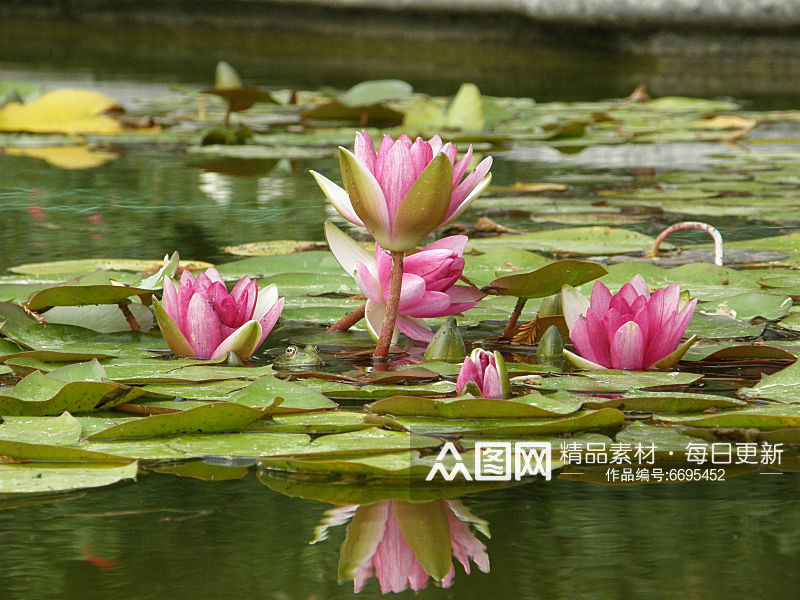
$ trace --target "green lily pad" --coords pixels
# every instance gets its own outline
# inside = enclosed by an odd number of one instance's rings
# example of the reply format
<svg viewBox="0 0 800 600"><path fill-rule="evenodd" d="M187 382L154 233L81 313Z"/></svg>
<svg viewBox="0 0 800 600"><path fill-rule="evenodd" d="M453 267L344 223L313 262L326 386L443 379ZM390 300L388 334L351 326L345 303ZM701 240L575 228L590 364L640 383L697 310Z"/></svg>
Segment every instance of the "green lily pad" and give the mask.
<svg viewBox="0 0 800 600"><path fill-rule="evenodd" d="M5 416L0 424L0 440L25 442L33 444L62 445L73 445L79 441L81 434L81 426L78 420L67 412L57 417L25 417Z"/></svg>
<svg viewBox="0 0 800 600"><path fill-rule="evenodd" d="M26 462L54 462L65 463L76 462L83 463L108 462L130 464L130 459L105 453L94 452L68 446L56 445L36 444L17 441L10 441L0 440L0 456Z"/></svg>
<svg viewBox="0 0 800 600"><path fill-rule="evenodd" d="M662 392L629 391L620 398L612 399L597 399L597 401L589 401L584 403L585 408L598 408L606 406L628 411L647 412L660 412L673 413L698 412L711 408L729 408L747 405L743 401L721 396L706 394Z"/></svg>
<svg viewBox="0 0 800 600"><path fill-rule="evenodd" d="M510 275L492 281L483 291L489 293L527 298L544 297L559 293L564 285L578 286L602 276L607 273L606 269L598 263L574 260L556 261L529 273Z"/></svg>
<svg viewBox="0 0 800 600"><path fill-rule="evenodd" d="M193 432L217 433L241 429L261 419L270 405L261 410L226 402L214 402L192 409L175 413L150 416L116 425L88 437L90 441L168 436Z"/></svg>
<svg viewBox="0 0 800 600"><path fill-rule="evenodd" d="M580 376L561 376L542 378L538 385L544 389L550 389L576 391L603 392L625 391L629 390L666 387L685 386L701 379L702 375L685 372L632 371L609 370L583 372Z"/></svg>
<svg viewBox="0 0 800 600"><path fill-rule="evenodd" d="M328 410L337 407L337 404L322 394L302 385L293 383L271 376L258 378L241 391L231 394L228 401L255 407L263 406L267 399L281 398L283 402L274 410L274 414L281 414L322 410Z"/></svg>
<svg viewBox="0 0 800 600"><path fill-rule="evenodd" d="M769 320L776 320L787 315L792 307L792 298L754 292L742 294L738 294L726 299L715 307L711 307L704 303L698 306L697 310L709 314L718 313L723 314L735 319L746 321L759 317Z"/></svg>
<svg viewBox="0 0 800 600"><path fill-rule="evenodd" d="M762 430L774 430L800 427L800 406L783 405L758 406L745 408L725 410L711 415L654 415L654 419L662 422L673 423L695 427L710 428L754 428Z"/></svg>
<svg viewBox="0 0 800 600"><path fill-rule="evenodd" d="M383 399L365 406L373 413L403 416L424 416L463 419L468 418L532 418L571 414L580 409L583 401L580 397L563 392L551 395L544 395L537 392L505 400L467 397L434 399L412 396L396 396Z"/></svg>
<svg viewBox="0 0 800 600"><path fill-rule="evenodd" d="M137 463L133 462L121 466L115 463L108 464L100 463L76 464L67 466L63 463L35 463L14 465L0 464L0 494L41 493L50 493L105 486L127 479L134 479L138 471Z"/></svg>
<svg viewBox="0 0 800 600"><path fill-rule="evenodd" d="M755 386L747 388L741 388L738 393L744 397L754 399L765 399L789 404L800 403L800 386L800 361L795 363L773 374L763 377Z"/></svg>
<svg viewBox="0 0 800 600"><path fill-rule="evenodd" d="M603 429L620 425L625 419L624 414L615 409L603 408L596 411L579 411L566 417L533 419L527 418L505 419L489 419L461 420L426 417L394 416L390 419L385 417L387 424L392 423L413 433L423 435L435 434L497 436L519 436L542 435L597 429Z"/></svg>
<svg viewBox="0 0 800 600"><path fill-rule="evenodd" d="M502 236L469 240L467 250L486 251L501 247L510 247L519 249L550 252L565 255L610 255L634 252L643 252L649 250L655 239L634 231L597 226L593 227L572 228L537 232L512 236Z"/></svg>
<svg viewBox="0 0 800 600"><path fill-rule="evenodd" d="M144 299L148 298L153 294L153 290L107 284L90 285L79 282L72 284L67 283L44 289L33 294L28 300L26 305L29 310L40 312L45 309L56 306L74 306L125 303L130 296L137 296Z"/></svg>
<svg viewBox="0 0 800 600"><path fill-rule="evenodd" d="M264 430L271 432L303 433L312 434L341 433L374 427L369 423L365 422L363 413L339 411L327 411L308 414L292 415L278 415L274 417L272 423L263 425Z"/></svg>
<svg viewBox="0 0 800 600"><path fill-rule="evenodd" d="M126 457L143 461L172 461L190 458L188 454L175 449L167 445L173 438L156 438L152 439L125 440L111 441L85 442L79 447L89 451L112 454L116 456Z"/></svg>
<svg viewBox="0 0 800 600"><path fill-rule="evenodd" d="M358 456L365 455L407 451L413 449L438 447L440 441L433 439L400 432L371 428L353 432L323 436L311 442L307 435L287 433L267 433L269 432L183 436L176 438L169 443L171 447L195 456L227 456L246 457L285 456Z"/></svg>
<svg viewBox="0 0 800 600"><path fill-rule="evenodd" d="M615 441L620 444L628 444L633 447L640 445L644 448L655 447L654 455L655 459L681 458L685 457L689 444L696 446L708 446L703 440L683 434L674 428L669 427L648 425L640 422L635 422L628 425L616 435Z"/></svg>
<svg viewBox="0 0 800 600"><path fill-rule="evenodd" d="M187 477L207 481L228 481L241 479L249 473L249 467L243 467L207 464L197 460L174 465L164 465L152 467L149 469L159 473L176 475L180 477Z"/></svg>
<svg viewBox="0 0 800 600"><path fill-rule="evenodd" d="M133 400L144 393L141 389L131 387L103 379L102 367L94 362L100 373L92 376L90 380L74 380L69 375L70 370L75 371L75 366L63 367L47 374L34 371L21 380L14 388L0 395L0 414L42 416L59 415L64 412L81 413L109 407Z"/></svg>
<svg viewBox="0 0 800 600"><path fill-rule="evenodd" d="M58 276L66 274L76 274L93 272L99 269L106 271L127 271L137 273L156 271L163 266L163 262L159 260L143 260L94 258L50 262L34 263L14 266L9 268L10 271L21 274ZM210 268L211 264L206 262L181 260L181 268L196 270Z"/></svg>
<svg viewBox="0 0 800 600"><path fill-rule="evenodd" d="M752 338L760 336L764 332L765 324L752 324L748 322L735 319L722 315L706 315L696 311L684 334L688 336L696 335L700 338L718 339L727 338Z"/></svg>

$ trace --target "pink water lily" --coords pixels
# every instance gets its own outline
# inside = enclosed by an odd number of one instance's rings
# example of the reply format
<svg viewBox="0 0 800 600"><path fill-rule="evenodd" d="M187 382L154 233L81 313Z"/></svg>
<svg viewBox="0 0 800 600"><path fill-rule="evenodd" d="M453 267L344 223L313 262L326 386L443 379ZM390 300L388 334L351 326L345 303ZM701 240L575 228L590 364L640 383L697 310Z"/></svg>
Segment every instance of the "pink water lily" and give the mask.
<svg viewBox="0 0 800 600"><path fill-rule="evenodd" d="M385 134L376 153L372 139L365 130L355 135L354 153L340 146L340 164L344 189L317 172L311 171L329 201L343 217L352 223L366 228L382 248L392 251L410 250L435 229L446 225L456 219L490 183L492 158L487 156L470 174L466 173L473 151L471 144L461 159L457 160L457 147L450 143L444 144L438 135L426 141L419 137L412 141L405 133L395 140Z"/></svg>
<svg viewBox="0 0 800 600"><path fill-rule="evenodd" d="M352 519L348 525L346 538L341 547L339 569L339 580L353 580L355 593L362 591L372 576L377 578L382 593L399 593L409 588L418 591L427 587L431 577L440 582L442 587L451 587L455 577L455 571L451 557L455 557L469 575L472 560L484 574L489 572L489 559L485 546L470 529L470 523L488 537L488 523L474 516L459 500L439 500L427 503L414 503L392 500L369 505L341 507L328 512L328 525L338 525ZM328 533L324 532L317 539L324 539Z"/></svg>
<svg viewBox="0 0 800 600"><path fill-rule="evenodd" d="M162 333L170 349L176 356L206 359L218 359L232 351L242 360L247 360L263 342L279 318L284 304L284 298L279 298L276 286L272 283L259 291L256 280L243 276L229 293L217 269L210 268L194 277L189 271L184 271L177 287L172 279L165 277L162 303L154 302L155 312Z"/></svg>
<svg viewBox="0 0 800 600"><path fill-rule="evenodd" d="M464 360L456 382L456 391L459 395L466 388L470 392L470 381L474 384L481 396L485 398L508 398L510 394L510 385L503 357L498 351L490 352L476 347Z"/></svg>
<svg viewBox="0 0 800 600"><path fill-rule="evenodd" d="M475 288L463 285L455 285L461 276L464 266L463 254L467 240L467 236L451 236L434 242L418 252L405 257L396 327L410 338L421 341L430 341L434 335L431 329L420 319L447 316L459 313L474 307L485 294ZM376 245L374 255L365 250L330 222L326 222L325 231L330 248L338 262L355 280L361 291L367 298L365 313L368 328L375 339L380 332L385 311L386 296L389 285L391 262L389 254Z"/></svg>
<svg viewBox="0 0 800 600"><path fill-rule="evenodd" d="M693 343L694 337L678 347L693 314L697 299L682 303L680 287L677 283L651 293L642 275L636 275L613 296L606 286L599 281L595 283L589 301L568 285L561 291L565 319L570 331L570 337L580 357L565 350L567 357L580 366L587 368L606 368L638 370L654 367L668 367L677 363Z"/></svg>

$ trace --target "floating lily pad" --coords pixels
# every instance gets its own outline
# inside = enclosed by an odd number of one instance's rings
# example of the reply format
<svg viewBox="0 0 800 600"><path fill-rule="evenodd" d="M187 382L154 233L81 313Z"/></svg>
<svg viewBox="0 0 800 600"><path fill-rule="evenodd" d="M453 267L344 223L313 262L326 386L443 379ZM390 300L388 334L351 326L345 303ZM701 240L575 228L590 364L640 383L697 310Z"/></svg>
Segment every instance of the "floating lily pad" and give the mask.
<svg viewBox="0 0 800 600"><path fill-rule="evenodd" d="M591 400L583 404L587 408L598 408L606 406L628 411L678 413L702 411L711 408L727 408L747 405L743 401L717 395L688 393L659 392L631 391L618 398Z"/></svg>
<svg viewBox="0 0 800 600"><path fill-rule="evenodd" d="M257 379L242 390L230 395L229 401L253 407L263 406L266 401L277 397L282 399L281 403L274 410L274 414L281 414L322 410L328 410L337 407L337 404L322 394L299 384L292 383L272 376L267 376Z"/></svg>
<svg viewBox="0 0 800 600"><path fill-rule="evenodd" d="M396 396L383 399L365 406L371 411L377 414L385 414L401 416L425 416L464 419L462 418L502 418L506 417L527 418L546 417L573 413L580 409L583 401L580 397L563 392L551 395L533 393L506 400L466 397L434 399L412 396Z"/></svg>
<svg viewBox="0 0 800 600"><path fill-rule="evenodd" d="M653 242L653 238L634 231L597 226L593 227L574 228L544 231L513 236L502 236L469 240L467 247L470 250L486 251L501 247L510 247L519 249L549 252L564 255L610 255L649 250Z"/></svg>
<svg viewBox="0 0 800 600"><path fill-rule="evenodd" d="M137 463L133 462L124 465L97 463L77 464L66 466L60 462L55 463L35 463L14 465L0 464L0 494L41 493L49 493L104 486L128 479L134 479L138 471Z"/></svg>
<svg viewBox="0 0 800 600"><path fill-rule="evenodd" d="M673 428L661 426L655 426L636 422L628 425L616 435L615 441L620 444L628 444L634 448L640 445L644 448L655 447L654 458L658 459L679 458L685 457L689 444L696 446L708 446L702 439L686 435Z"/></svg>
<svg viewBox="0 0 800 600"><path fill-rule="evenodd" d="M81 425L70 413L65 413L57 417L25 417L5 416L0 424L0 440L27 442L33 444L62 445L72 445L78 442L81 436Z"/></svg>
<svg viewBox="0 0 800 600"><path fill-rule="evenodd" d="M735 319L746 321L759 317L770 320L776 320L787 315L792 307L792 298L754 292L734 295L714 307L704 303L698 306L696 310L709 314L723 314Z"/></svg>
<svg viewBox="0 0 800 600"><path fill-rule="evenodd" d="M92 259L80 259L49 262L33 263L14 266L8 269L13 272L23 274L60 276L66 274L77 274L88 273L100 269L107 271L128 271L136 273L159 270L163 265L162 261L154 260L146 260L99 258ZM205 269L211 267L209 262L181 260L181 268L195 270Z"/></svg>
<svg viewBox="0 0 800 600"><path fill-rule="evenodd" d="M774 430L800 427L800 406L780 405L771 405L727 410L710 415L654 415L654 419L665 422L705 428L754 428L762 430Z"/></svg>
<svg viewBox="0 0 800 600"><path fill-rule="evenodd" d="M543 297L559 293L564 285L578 286L602 276L607 273L606 269L598 263L574 260L556 261L529 273L510 275L494 280L482 291L500 295L506 295L526 298Z"/></svg>
<svg viewBox="0 0 800 600"><path fill-rule="evenodd" d="M261 419L271 406L265 406L262 410L246 407L238 404L223 402L214 402L192 409L175 413L149 416L119 424L89 436L90 441L110 440L128 438L136 438L157 437L196 432L215 433L241 429Z"/></svg>
<svg viewBox="0 0 800 600"><path fill-rule="evenodd" d="M47 374L34 371L21 380L13 389L0 391L0 413L11 415L25 415L40 416L59 415L64 412L80 413L108 407L130 401L143 394L142 390L103 379L103 368L96 362L97 371L92 375L86 375L92 379L77 380L69 374L74 370L73 366L64 367Z"/></svg>
<svg viewBox="0 0 800 600"><path fill-rule="evenodd" d="M197 460L174 465L163 465L151 467L151 470L160 473L176 475L180 477L187 477L207 481L224 481L237 480L246 476L249 472L249 467L243 467L207 464Z"/></svg>
<svg viewBox="0 0 800 600"><path fill-rule="evenodd" d="M565 417L532 419L528 418L506 419L488 419L462 420L427 417L395 416L385 422L394 424L416 434L451 434L491 436L519 436L540 435L616 427L624 421L624 414L615 409L603 408L596 411L580 411Z"/></svg>
<svg viewBox="0 0 800 600"><path fill-rule="evenodd" d="M800 361L795 363L774 374L765 376L753 387L740 389L739 394L747 398L756 399L766 399L784 403L800 403Z"/></svg>
<svg viewBox="0 0 800 600"><path fill-rule="evenodd" d="M536 384L545 389L580 391L610 392L652 388L685 386L701 379L702 375L684 372L634 371L623 371L607 369L600 371L583 372L581 376L559 376L543 378Z"/></svg>

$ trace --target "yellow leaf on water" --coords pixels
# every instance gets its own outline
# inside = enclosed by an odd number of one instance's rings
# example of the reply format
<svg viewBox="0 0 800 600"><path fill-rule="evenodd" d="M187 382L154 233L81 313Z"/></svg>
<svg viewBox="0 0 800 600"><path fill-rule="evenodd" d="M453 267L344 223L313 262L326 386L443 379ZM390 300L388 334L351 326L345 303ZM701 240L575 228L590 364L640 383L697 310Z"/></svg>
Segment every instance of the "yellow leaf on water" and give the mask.
<svg viewBox="0 0 800 600"><path fill-rule="evenodd" d="M94 91L79 89L63 89L48 93L28 103L11 102L0 110L0 131L44 133L87 134L112 134L124 131L124 127L120 121L107 113L119 114L124 112L114 99Z"/></svg>
<svg viewBox="0 0 800 600"><path fill-rule="evenodd" d="M25 156L43 160L51 165L64 169L75 170L88 169L98 167L117 158L118 154L111 152L94 150L84 144L74 146L34 147L11 147L5 149L6 154L13 156Z"/></svg>
<svg viewBox="0 0 800 600"><path fill-rule="evenodd" d="M752 118L747 118L736 115L716 115L716 116L693 122L692 127L700 129L718 130L739 129L752 129L757 124L757 120Z"/></svg>

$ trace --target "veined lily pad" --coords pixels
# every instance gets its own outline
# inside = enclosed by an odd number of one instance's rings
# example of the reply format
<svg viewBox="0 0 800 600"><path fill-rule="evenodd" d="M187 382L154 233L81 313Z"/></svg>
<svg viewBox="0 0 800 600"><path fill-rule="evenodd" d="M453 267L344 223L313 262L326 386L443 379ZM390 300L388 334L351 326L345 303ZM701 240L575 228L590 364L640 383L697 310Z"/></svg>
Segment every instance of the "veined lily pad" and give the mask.
<svg viewBox="0 0 800 600"><path fill-rule="evenodd" d="M762 430L773 430L800 427L800 406L777 405L759 406L728 410L709 415L654 415L654 419L665 422L705 428L754 428Z"/></svg>
<svg viewBox="0 0 800 600"><path fill-rule="evenodd" d="M365 421L363 413L340 411L327 411L308 414L288 415L275 415L272 423L262 425L264 430L270 432L304 433L311 434L320 434L341 433L374 427Z"/></svg>
<svg viewBox="0 0 800 600"><path fill-rule="evenodd" d="M561 376L542 378L538 385L544 389L552 389L578 391L585 391L608 392L662 387L685 386L701 379L702 375L691 373L677 372L641 371L636 372L613 370L609 369L600 371L587 371L578 376Z"/></svg>
<svg viewBox="0 0 800 600"><path fill-rule="evenodd" d="M574 260L563 260L554 262L529 273L510 275L495 280L482 290L494 294L520 297L524 298L543 297L559 293L563 285L578 286L602 276L608 273L604 267L597 263Z"/></svg>
<svg viewBox="0 0 800 600"><path fill-rule="evenodd" d="M181 436L170 442L171 447L196 456L226 456L247 457L286 456L361 456L391 452L401 452L417 448L432 448L438 446L441 442L432 438L410 435L406 433L371 428L347 433L326 435L311 442L307 435L287 433L270 433L266 432L227 434Z"/></svg>
<svg viewBox="0 0 800 600"><path fill-rule="evenodd" d="M64 413L57 417L25 417L5 416L0 424L0 440L27 442L33 444L62 445L73 445L79 441L81 434L81 425L70 413Z"/></svg>
<svg viewBox="0 0 800 600"><path fill-rule="evenodd" d="M253 407L263 406L266 400L278 397L283 400L275 410L274 414L281 414L322 410L327 410L338 407L336 403L319 393L302 385L293 383L269 375L255 380L244 389L229 396L229 401Z"/></svg>
<svg viewBox="0 0 800 600"><path fill-rule="evenodd" d="M132 479L136 477L138 470L137 462L121 465L114 463L98 463L74 464L67 466L62 462L55 463L35 463L12 465L0 464L0 494L41 493L49 493L110 485L126 479Z"/></svg>
<svg viewBox="0 0 800 600"><path fill-rule="evenodd" d="M787 297L755 292L740 294L731 297L714 306L710 306L705 303L699 305L696 310L709 314L723 314L732 318L747 321L759 317L770 320L776 320L787 315L792 307L792 299Z"/></svg>
<svg viewBox="0 0 800 600"><path fill-rule="evenodd" d="M662 392L629 391L619 398L591 400L583 404L587 408L598 408L606 406L629 411L678 413L703 411L709 408L725 408L745 406L745 402L727 397L707 394Z"/></svg>
<svg viewBox="0 0 800 600"><path fill-rule="evenodd" d="M415 434L428 435L436 434L496 436L517 436L544 435L596 429L603 429L620 425L625 419L624 414L615 409L605 408L595 411L579 411L566 417L533 419L529 418L460 420L426 417L395 416L391 418L385 417L387 425L392 423Z"/></svg>
<svg viewBox="0 0 800 600"><path fill-rule="evenodd" d="M763 377L759 383L752 387L739 389L739 392L742 396L753 399L767 399L779 402L793 404L800 404L800 361L795 363L776 373Z"/></svg>
<svg viewBox="0 0 800 600"><path fill-rule="evenodd" d="M573 413L580 409L583 400L579 397L565 392L550 395L545 395L536 392L506 400L466 397L434 399L412 396L395 396L383 399L366 406L373 413L403 416L426 416L462 419L467 418L502 418L506 417L527 418L548 417Z"/></svg>
<svg viewBox="0 0 800 600"><path fill-rule="evenodd" d="M95 362L98 372L94 375L87 375L92 378L76 380L69 372L74 371L72 366L64 367L46 374L35 371L26 376L9 391L2 390L0 397L0 413L12 415L29 415L38 416L59 415L66 411L73 413L88 412L103 407L109 407L129 401L143 394L142 390L103 379L103 369Z"/></svg>
<svg viewBox="0 0 800 600"><path fill-rule="evenodd" d="M155 437L197 432L216 433L241 429L261 419L269 407L260 410L226 402L214 402L190 410L174 413L150 416L120 424L89 436L89 441L110 440L128 438L138 438Z"/></svg>
<svg viewBox="0 0 800 600"><path fill-rule="evenodd" d="M501 247L509 247L526 250L543 251L561 254L582 255L610 255L649 250L653 242L653 238L634 231L596 226L545 231L511 236L503 236L469 240L467 249L483 251Z"/></svg>

